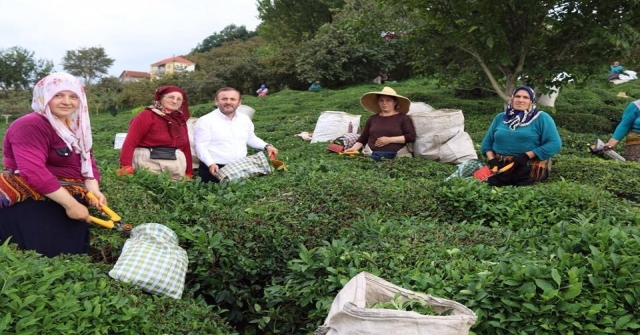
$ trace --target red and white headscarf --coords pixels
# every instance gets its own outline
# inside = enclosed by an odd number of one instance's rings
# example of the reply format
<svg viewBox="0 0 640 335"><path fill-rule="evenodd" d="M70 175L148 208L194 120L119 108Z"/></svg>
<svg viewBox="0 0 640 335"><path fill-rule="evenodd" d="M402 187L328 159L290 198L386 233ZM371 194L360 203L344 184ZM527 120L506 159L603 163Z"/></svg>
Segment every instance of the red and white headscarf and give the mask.
<svg viewBox="0 0 640 335"><path fill-rule="evenodd" d="M46 118L55 130L58 135L67 145L69 149L81 155L81 169L82 175L86 178L94 178L90 155L90 151L92 147L92 139L88 107L86 95L83 86L77 78L67 73L54 73L42 79L35 85L33 93L32 107L33 111L42 115ZM48 104L53 97L58 93L67 90L75 93L79 98L79 106L76 112L67 117L66 124L52 114Z"/></svg>

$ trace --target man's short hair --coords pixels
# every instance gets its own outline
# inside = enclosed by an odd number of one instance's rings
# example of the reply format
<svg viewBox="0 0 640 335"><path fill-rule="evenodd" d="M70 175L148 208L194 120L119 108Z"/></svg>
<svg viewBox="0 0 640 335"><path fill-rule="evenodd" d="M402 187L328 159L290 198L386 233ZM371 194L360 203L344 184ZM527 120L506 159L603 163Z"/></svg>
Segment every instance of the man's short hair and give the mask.
<svg viewBox="0 0 640 335"><path fill-rule="evenodd" d="M238 92L239 96L240 100L241 99L241 95L240 91L234 88L230 87L223 87L216 91L215 97L217 100L219 93L229 91L234 91Z"/></svg>

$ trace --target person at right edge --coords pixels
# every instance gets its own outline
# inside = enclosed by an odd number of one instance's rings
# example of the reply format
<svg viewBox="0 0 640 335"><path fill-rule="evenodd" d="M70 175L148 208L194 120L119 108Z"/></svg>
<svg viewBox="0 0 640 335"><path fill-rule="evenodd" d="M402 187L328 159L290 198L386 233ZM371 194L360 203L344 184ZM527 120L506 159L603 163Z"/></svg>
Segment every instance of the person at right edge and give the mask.
<svg viewBox="0 0 640 335"><path fill-rule="evenodd" d="M498 167L499 169L513 162L513 167L500 174L491 177L486 181L493 186L526 186L545 180L548 176L551 166L551 158L558 153L563 145L554 121L549 114L536 108L535 101L535 93L529 86L520 86L514 90L505 112L498 113L492 122L482 142L481 151L486 157L490 168Z"/></svg>
<svg viewBox="0 0 640 335"><path fill-rule="evenodd" d="M626 142L625 159L629 161L640 162L640 100L637 100L628 104L624 111L620 122L616 128L611 138L605 143L604 148L606 150L613 149L618 143L622 139L626 137Z"/></svg>

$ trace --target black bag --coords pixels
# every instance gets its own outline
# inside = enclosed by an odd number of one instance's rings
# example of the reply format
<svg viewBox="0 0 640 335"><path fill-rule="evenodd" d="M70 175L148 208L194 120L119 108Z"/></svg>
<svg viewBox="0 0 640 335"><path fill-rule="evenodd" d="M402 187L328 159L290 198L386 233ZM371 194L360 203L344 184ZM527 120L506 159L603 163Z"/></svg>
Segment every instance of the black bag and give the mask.
<svg viewBox="0 0 640 335"><path fill-rule="evenodd" d="M163 147L160 146L156 147L151 147L149 148L150 152L150 158L152 159L169 160L177 160L176 153L177 148L171 147Z"/></svg>

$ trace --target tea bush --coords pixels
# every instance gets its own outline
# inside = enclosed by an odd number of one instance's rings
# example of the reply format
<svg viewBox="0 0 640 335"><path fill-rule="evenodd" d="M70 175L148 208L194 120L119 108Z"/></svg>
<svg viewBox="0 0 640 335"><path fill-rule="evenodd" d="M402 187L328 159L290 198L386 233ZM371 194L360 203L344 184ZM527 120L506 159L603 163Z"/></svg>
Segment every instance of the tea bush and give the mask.
<svg viewBox="0 0 640 335"><path fill-rule="evenodd" d="M460 302L473 309L479 317L472 331L478 334L634 334L638 328L639 223L640 164L621 163L589 153L585 147L599 137L606 141L629 100L617 97L618 91L640 92L640 84L632 82L616 86L605 84L582 87L563 87L552 115L557 121L564 146L554 160L549 180L531 187L492 188L473 180L457 179L444 181L457 167L423 159L406 158L376 163L365 157L348 157L327 153L326 143L311 144L294 135L304 131L312 132L320 112L335 109L362 115L361 126L370 114L359 105L359 96L382 86L367 84L346 89L315 92L284 90L264 98L243 96L243 103L255 109L254 121L258 135L281 150L278 158L287 164L289 172L279 170L268 176L223 184L200 184L197 179L173 182L167 176L138 171L132 176L117 176L119 151L113 149L114 134L126 132L132 113L92 115L95 154L102 173L102 187L111 207L130 223L159 222L174 230L190 258L184 298L177 301L149 296L106 276L127 238L99 227L91 228L91 257L60 257L49 259L4 246L0 270L5 289L0 297L0 328L6 333L37 333L35 325L46 321L49 333L81 329L96 333L308 334L322 323L336 294L351 277L366 270L400 286ZM477 149L492 119L504 105L500 98L483 95L479 98L453 93L424 78L390 85L400 93L438 108L463 109L466 127ZM198 117L213 109L211 102L189 108ZM62 305L79 314L67 320ZM33 299L33 287L48 287ZM624 145L615 148L623 155Z"/></svg>

